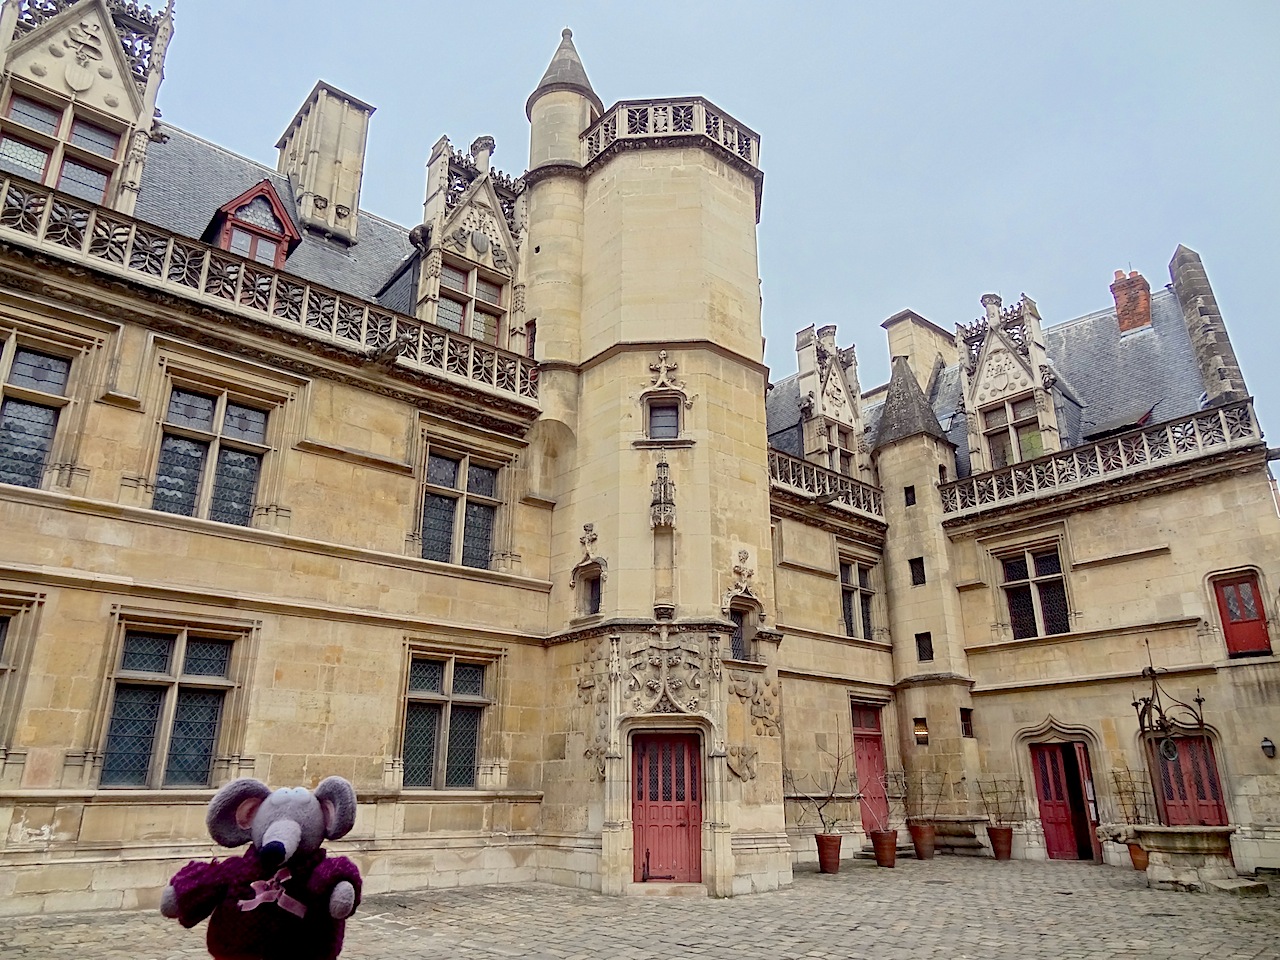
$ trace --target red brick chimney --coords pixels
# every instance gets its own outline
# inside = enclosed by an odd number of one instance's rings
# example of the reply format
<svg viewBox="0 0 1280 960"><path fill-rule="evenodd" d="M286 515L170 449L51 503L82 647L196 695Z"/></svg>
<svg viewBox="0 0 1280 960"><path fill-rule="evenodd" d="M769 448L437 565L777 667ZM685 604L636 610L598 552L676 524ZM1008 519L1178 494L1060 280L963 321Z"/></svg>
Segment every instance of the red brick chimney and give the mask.
<svg viewBox="0 0 1280 960"><path fill-rule="evenodd" d="M1137 271L1130 271L1127 278L1122 270L1116 270L1115 281L1110 288L1114 298L1120 331L1126 332L1143 328L1151 325L1151 311L1150 288L1148 281Z"/></svg>

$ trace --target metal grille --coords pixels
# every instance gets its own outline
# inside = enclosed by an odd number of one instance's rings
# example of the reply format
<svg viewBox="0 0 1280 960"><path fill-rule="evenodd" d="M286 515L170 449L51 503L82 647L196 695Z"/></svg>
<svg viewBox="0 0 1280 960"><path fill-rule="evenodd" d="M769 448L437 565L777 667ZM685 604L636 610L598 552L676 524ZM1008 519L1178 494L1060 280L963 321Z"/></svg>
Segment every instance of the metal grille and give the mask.
<svg viewBox="0 0 1280 960"><path fill-rule="evenodd" d="M125 638L121 666L121 670L167 675L170 671L170 665L175 639L172 635L168 635L134 632L127 632Z"/></svg>
<svg viewBox="0 0 1280 960"><path fill-rule="evenodd" d="M848 590L842 591L842 611L846 635L851 636L855 636L854 603L856 595L854 591Z"/></svg>
<svg viewBox="0 0 1280 960"><path fill-rule="evenodd" d="M409 690L415 692L432 692L439 693L443 692L444 662L418 658L414 658L410 664Z"/></svg>
<svg viewBox="0 0 1280 960"><path fill-rule="evenodd" d="M29 487L39 487L43 478L45 463L51 449L58 416L57 409L10 399L5 401L0 410L0 482Z"/></svg>
<svg viewBox="0 0 1280 960"><path fill-rule="evenodd" d="M1016 558L1007 559L1003 561L1003 574L1005 582L1023 580L1028 579L1029 574L1027 561L1025 556L1020 556Z"/></svg>
<svg viewBox="0 0 1280 960"><path fill-rule="evenodd" d="M9 383L57 395L64 395L69 380L70 361L64 358L49 355L25 349L20 349L16 351L9 377Z"/></svg>
<svg viewBox="0 0 1280 960"><path fill-rule="evenodd" d="M232 646L231 641L190 638L186 645L183 673L188 676L226 677L228 673Z"/></svg>
<svg viewBox="0 0 1280 960"><path fill-rule="evenodd" d="M464 534L462 556L462 563L467 566L486 569L490 566L492 547L493 530L496 511L494 507L486 504L466 503L464 519Z"/></svg>
<svg viewBox="0 0 1280 960"><path fill-rule="evenodd" d="M1056 550L1034 554L1033 557L1036 575L1041 576L1060 574L1062 571L1060 559Z"/></svg>
<svg viewBox="0 0 1280 960"><path fill-rule="evenodd" d="M873 635L872 620L872 599L871 595L867 593L860 594L861 610L861 614L864 639L871 639Z"/></svg>
<svg viewBox="0 0 1280 960"><path fill-rule="evenodd" d="M224 696L224 691L181 688L178 694L164 780L166 786L208 786Z"/></svg>
<svg viewBox="0 0 1280 960"><path fill-rule="evenodd" d="M1038 584L1039 596L1046 634L1065 633L1069 631L1069 614L1064 585L1061 579Z"/></svg>
<svg viewBox="0 0 1280 960"><path fill-rule="evenodd" d="M452 561L452 548L455 499L434 494L427 494L424 499L423 519L421 540L422 544L422 558L447 562Z"/></svg>
<svg viewBox="0 0 1280 960"><path fill-rule="evenodd" d="M159 687L117 685L100 781L105 786L145 786L159 717L165 691Z"/></svg>
<svg viewBox="0 0 1280 960"><path fill-rule="evenodd" d="M228 402L225 413L223 431L224 436L256 443L265 443L266 433L267 411Z"/></svg>
<svg viewBox="0 0 1280 960"><path fill-rule="evenodd" d="M917 660L923 662L934 660L934 651L930 632L924 632L915 634L915 639L917 650Z"/></svg>
<svg viewBox="0 0 1280 960"><path fill-rule="evenodd" d="M922 585L926 583L925 563L923 557L909 559L909 563L912 585Z"/></svg>
<svg viewBox="0 0 1280 960"><path fill-rule="evenodd" d="M458 706L454 704L450 712L445 787L473 787L475 784L479 737L482 708Z"/></svg>
<svg viewBox="0 0 1280 960"><path fill-rule="evenodd" d="M247 526L252 518L257 484L262 462L261 455L223 447L218 453L213 494L210 506L209 518L215 521Z"/></svg>
<svg viewBox="0 0 1280 960"><path fill-rule="evenodd" d="M433 787L436 749L442 706L439 704L412 702L407 706L403 758L403 784L408 787Z"/></svg>
<svg viewBox="0 0 1280 960"><path fill-rule="evenodd" d="M175 425L211 432L213 427L216 398L174 388L171 394L167 415L167 421Z"/></svg>
<svg viewBox="0 0 1280 960"><path fill-rule="evenodd" d="M662 800L668 802L672 801L672 767L673 761L671 745L667 743L663 743L660 748L661 756L660 774L661 780Z"/></svg>
<svg viewBox="0 0 1280 960"><path fill-rule="evenodd" d="M742 610L730 609L730 618L734 625L730 646L732 659L739 660L749 660L745 634L745 616Z"/></svg>
<svg viewBox="0 0 1280 960"><path fill-rule="evenodd" d="M175 514L190 516L194 513L203 468L209 444L171 435L165 435L162 440L153 503L154 509Z"/></svg>
<svg viewBox="0 0 1280 960"><path fill-rule="evenodd" d="M452 693L473 696L484 696L484 666L473 664L455 663Z"/></svg>
<svg viewBox="0 0 1280 960"><path fill-rule="evenodd" d="M1037 635L1037 627L1031 589L1027 583L1019 586L1006 588L1006 596L1013 635L1015 639L1033 637Z"/></svg>

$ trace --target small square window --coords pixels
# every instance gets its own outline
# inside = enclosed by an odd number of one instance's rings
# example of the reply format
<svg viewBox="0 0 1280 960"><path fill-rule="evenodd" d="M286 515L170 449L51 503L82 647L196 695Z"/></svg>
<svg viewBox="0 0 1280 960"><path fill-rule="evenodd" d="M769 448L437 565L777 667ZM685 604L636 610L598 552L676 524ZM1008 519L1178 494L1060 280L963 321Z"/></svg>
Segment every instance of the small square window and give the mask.
<svg viewBox="0 0 1280 960"><path fill-rule="evenodd" d="M77 119L73 121L70 142L79 147L107 158L113 158L118 147L120 138L118 134L82 120Z"/></svg>
<svg viewBox="0 0 1280 960"><path fill-rule="evenodd" d="M912 585L922 585L926 583L925 561L923 557L909 559L909 565Z"/></svg>
<svg viewBox="0 0 1280 960"><path fill-rule="evenodd" d="M915 633L915 640L917 652L917 659L921 662L926 662L934 660L934 653L932 640L930 632Z"/></svg>
<svg viewBox="0 0 1280 960"><path fill-rule="evenodd" d="M963 738L975 738L973 722L973 710L970 708L960 708L960 714L961 730Z"/></svg>
<svg viewBox="0 0 1280 960"><path fill-rule="evenodd" d="M649 405L648 412L648 435L650 439L675 439L679 437L679 404L675 402L654 402Z"/></svg>
<svg viewBox="0 0 1280 960"><path fill-rule="evenodd" d="M908 485L903 488L904 492L904 502L907 507L916 505L916 491L914 485Z"/></svg>
<svg viewBox="0 0 1280 960"><path fill-rule="evenodd" d="M913 721L913 731L916 745L928 745L929 741L929 733L926 718L916 717Z"/></svg>
<svg viewBox="0 0 1280 960"><path fill-rule="evenodd" d="M88 201L99 203L105 200L107 185L110 178L109 173L79 162L68 157L63 162L56 189Z"/></svg>
<svg viewBox="0 0 1280 960"><path fill-rule="evenodd" d="M10 106L9 118L26 127L51 136L56 136L61 123L62 111L22 96L13 96Z"/></svg>

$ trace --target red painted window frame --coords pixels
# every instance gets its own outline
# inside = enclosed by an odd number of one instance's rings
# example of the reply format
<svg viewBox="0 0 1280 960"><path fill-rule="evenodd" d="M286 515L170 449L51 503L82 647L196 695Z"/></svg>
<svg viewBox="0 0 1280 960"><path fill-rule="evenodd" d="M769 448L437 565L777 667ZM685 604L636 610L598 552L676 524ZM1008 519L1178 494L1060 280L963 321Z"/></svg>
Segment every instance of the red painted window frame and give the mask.
<svg viewBox="0 0 1280 960"><path fill-rule="evenodd" d="M273 264L261 264L278 269L282 268L287 257L301 240L301 236L298 232L271 182L265 178L253 187L221 206L215 213L215 222L221 220L216 239L217 246L238 256L242 255L231 249L232 230L238 229L254 238L247 260L260 264L252 255L257 246L256 239L266 239L278 244ZM265 198L271 207L276 218L284 228L284 233L276 233L238 219L234 213L259 197Z"/></svg>
<svg viewBox="0 0 1280 960"><path fill-rule="evenodd" d="M1273 652L1267 624L1266 609L1256 573L1245 572L1218 578L1212 582L1226 646L1229 657L1264 656ZM1243 585L1251 590L1257 617L1249 620L1231 620L1226 595L1228 588L1236 588L1237 595Z"/></svg>

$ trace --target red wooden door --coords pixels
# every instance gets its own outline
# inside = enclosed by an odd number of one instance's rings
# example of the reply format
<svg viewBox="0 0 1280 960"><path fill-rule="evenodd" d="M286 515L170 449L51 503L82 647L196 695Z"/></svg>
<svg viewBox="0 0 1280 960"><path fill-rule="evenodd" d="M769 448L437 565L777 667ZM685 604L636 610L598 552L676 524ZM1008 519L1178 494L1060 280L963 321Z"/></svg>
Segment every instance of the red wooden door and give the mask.
<svg viewBox="0 0 1280 960"><path fill-rule="evenodd" d="M1214 585L1229 656L1270 654L1271 646L1267 630L1265 609L1262 603L1256 577L1251 574L1216 581Z"/></svg>
<svg viewBox="0 0 1280 960"><path fill-rule="evenodd" d="M1039 810L1049 859L1078 859L1078 850L1063 754L1064 744L1032 744L1031 749Z"/></svg>
<svg viewBox="0 0 1280 960"><path fill-rule="evenodd" d="M863 830L868 831L889 828L889 806L887 796L883 737L880 724L880 707L854 703L852 710L854 759L858 790L861 796L860 813Z"/></svg>
<svg viewBox="0 0 1280 960"><path fill-rule="evenodd" d="M1227 825L1228 819L1212 746L1206 737L1181 737L1150 742L1153 769L1157 771L1157 799L1166 825Z"/></svg>
<svg viewBox="0 0 1280 960"><path fill-rule="evenodd" d="M634 881L659 880L679 882L701 882L701 771L699 741L697 735L638 735L633 742L633 795Z"/></svg>

